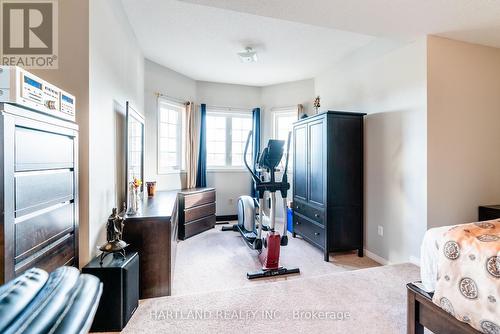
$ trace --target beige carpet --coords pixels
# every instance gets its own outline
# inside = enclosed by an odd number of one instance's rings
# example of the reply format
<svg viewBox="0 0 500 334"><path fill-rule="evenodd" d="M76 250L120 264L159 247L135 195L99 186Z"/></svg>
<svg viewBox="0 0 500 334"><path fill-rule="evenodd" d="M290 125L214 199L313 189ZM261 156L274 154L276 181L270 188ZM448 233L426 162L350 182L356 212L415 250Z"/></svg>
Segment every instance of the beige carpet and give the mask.
<svg viewBox="0 0 500 334"><path fill-rule="evenodd" d="M319 249L306 242L299 237L293 239L289 233L289 245L282 248L280 259L282 265L286 267L299 267L301 271L300 275L293 275L249 281L246 277L246 272L259 270L260 266L256 252L247 247L239 233L233 232L224 232L220 231L222 225L217 225L215 228L178 243L173 286L173 296L209 292L244 287L250 287L273 281L286 281L351 270L379 266L378 263L366 257L360 258L354 253L330 254L330 262L323 261L323 254Z"/></svg>
<svg viewBox="0 0 500 334"><path fill-rule="evenodd" d="M385 334L406 333L406 283L419 279L419 268L410 264L402 264L336 273L313 277L276 282L229 290L144 300L122 333L381 333Z"/></svg>

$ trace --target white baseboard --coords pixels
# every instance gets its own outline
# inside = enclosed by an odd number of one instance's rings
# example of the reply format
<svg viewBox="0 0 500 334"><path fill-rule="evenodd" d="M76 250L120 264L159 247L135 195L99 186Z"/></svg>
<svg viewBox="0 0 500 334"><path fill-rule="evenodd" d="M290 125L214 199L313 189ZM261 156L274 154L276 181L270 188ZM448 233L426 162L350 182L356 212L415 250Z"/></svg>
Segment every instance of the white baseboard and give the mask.
<svg viewBox="0 0 500 334"><path fill-rule="evenodd" d="M364 252L367 257L383 265L390 265L391 263L386 259L375 254L371 252L366 249L364 249Z"/></svg>
<svg viewBox="0 0 500 334"><path fill-rule="evenodd" d="M364 252L367 257L383 265L388 265L395 264L397 263L393 263L386 259L365 249L364 248ZM420 266L420 259L414 256L410 256L408 262L413 264L417 266Z"/></svg>

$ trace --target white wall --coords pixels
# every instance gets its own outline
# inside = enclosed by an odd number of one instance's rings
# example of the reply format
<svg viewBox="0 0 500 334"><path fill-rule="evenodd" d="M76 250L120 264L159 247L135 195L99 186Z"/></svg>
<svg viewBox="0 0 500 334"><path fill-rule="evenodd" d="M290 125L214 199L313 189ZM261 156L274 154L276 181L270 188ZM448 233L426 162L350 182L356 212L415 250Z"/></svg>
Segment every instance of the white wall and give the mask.
<svg viewBox="0 0 500 334"><path fill-rule="evenodd" d="M89 219L88 215L89 199L88 179L89 173L88 165L89 153L89 28L89 0L65 0L59 2L58 8L59 40L59 69L41 70L31 70L29 71L73 94L76 98L76 121L79 127L79 245L80 251L79 258L80 266L85 265L89 259Z"/></svg>
<svg viewBox="0 0 500 334"><path fill-rule="evenodd" d="M225 107L246 108L250 109L260 106L261 98L261 88L259 87L240 85L229 84L201 81L196 81L197 93L197 99L199 103L204 103L209 106L212 105Z"/></svg>
<svg viewBox="0 0 500 334"><path fill-rule="evenodd" d="M365 248L370 252L391 262L401 262L418 259L420 243L427 226L426 169L427 164L426 83L426 40L422 39L410 44L397 47L391 42L381 46L376 45L370 50L360 50L363 54L352 55L349 59L316 77L315 84L316 93L322 97L322 109L366 112L365 125ZM377 228L380 224L384 229L383 238L377 234Z"/></svg>
<svg viewBox="0 0 500 334"><path fill-rule="evenodd" d="M457 224L477 220L477 206L487 204L499 204L500 197L500 49L430 36L428 40L428 96L428 223L429 227Z"/></svg>
<svg viewBox="0 0 500 334"><path fill-rule="evenodd" d="M166 190L179 189L185 187L186 177L186 173L180 173L158 174L158 163L157 159L158 145L157 93L159 93L185 101L196 101L196 81L151 61L146 59L145 62L145 78L144 91L146 124L145 129L145 180L149 181L153 180L157 181L157 190Z"/></svg>
<svg viewBox="0 0 500 334"><path fill-rule="evenodd" d="M144 113L144 59L134 34L128 22L120 0L110 0L106 1L90 0L90 107L89 120L90 124L89 185L90 200L89 211L89 255L95 254L97 246L105 241L105 225L112 208L121 206L124 177L125 138L123 129L125 125L125 101L130 101L140 113Z"/></svg>

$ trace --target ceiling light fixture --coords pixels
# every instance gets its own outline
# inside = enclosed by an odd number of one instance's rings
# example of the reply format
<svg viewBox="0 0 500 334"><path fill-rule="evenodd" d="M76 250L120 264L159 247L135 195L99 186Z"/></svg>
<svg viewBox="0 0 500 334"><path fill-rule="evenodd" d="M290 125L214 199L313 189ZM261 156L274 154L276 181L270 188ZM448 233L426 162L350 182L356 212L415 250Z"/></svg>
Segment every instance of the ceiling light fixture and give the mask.
<svg viewBox="0 0 500 334"><path fill-rule="evenodd" d="M242 63L246 63L257 62L258 58L257 56L257 52L253 50L254 49L250 47L246 47L244 52L238 52L237 55L239 56Z"/></svg>

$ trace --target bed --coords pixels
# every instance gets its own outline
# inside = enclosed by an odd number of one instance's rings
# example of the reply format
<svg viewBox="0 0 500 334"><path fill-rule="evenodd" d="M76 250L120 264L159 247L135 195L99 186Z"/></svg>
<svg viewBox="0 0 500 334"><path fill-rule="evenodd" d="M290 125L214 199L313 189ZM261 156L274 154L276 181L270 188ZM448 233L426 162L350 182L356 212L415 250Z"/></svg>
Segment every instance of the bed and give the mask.
<svg viewBox="0 0 500 334"><path fill-rule="evenodd" d="M408 285L408 333L423 333L423 327L427 327L436 334L447 333L475 333L500 334L500 219L483 222L441 227L428 230L425 235L421 248L421 282L412 283Z"/></svg>
<svg viewBox="0 0 500 334"><path fill-rule="evenodd" d="M422 290L428 292L434 292L436 284L439 254L439 244L445 233L455 226L447 226L429 229L424 236L421 247L420 267Z"/></svg>

